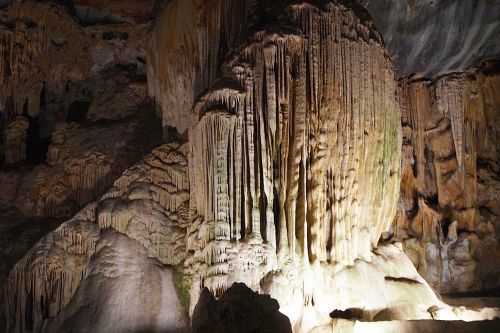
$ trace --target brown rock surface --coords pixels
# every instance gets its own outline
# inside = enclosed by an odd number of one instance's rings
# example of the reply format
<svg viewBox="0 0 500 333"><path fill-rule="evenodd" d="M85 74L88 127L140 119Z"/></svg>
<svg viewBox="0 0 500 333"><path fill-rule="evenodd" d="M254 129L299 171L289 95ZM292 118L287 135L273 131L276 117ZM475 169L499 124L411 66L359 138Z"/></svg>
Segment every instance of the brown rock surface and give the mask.
<svg viewBox="0 0 500 333"><path fill-rule="evenodd" d="M457 293L500 288L500 247L498 239L500 198L498 190L500 185L498 175L500 150L498 132L500 101L493 91L499 87L498 60L493 59L465 72L447 75L433 81L410 78L402 81L402 100L404 137L403 154L403 177L401 187L400 210L394 225L394 232L397 238L404 241L405 248L422 275L439 291L445 293Z"/></svg>
<svg viewBox="0 0 500 333"><path fill-rule="evenodd" d="M3 255L0 273L0 281L4 280L6 273L24 253L19 249L26 249L63 219L68 219L86 204L99 198L124 171L160 142L161 129L153 115L147 94L145 71L146 54L145 41L147 17L138 17L153 10L148 7L131 22L102 20L97 16L92 24L83 23L70 3L13 0L0 7L0 231L6 235L20 231L20 239L4 237L0 240ZM47 223L47 227L35 223ZM111 6L110 2L101 5Z"/></svg>

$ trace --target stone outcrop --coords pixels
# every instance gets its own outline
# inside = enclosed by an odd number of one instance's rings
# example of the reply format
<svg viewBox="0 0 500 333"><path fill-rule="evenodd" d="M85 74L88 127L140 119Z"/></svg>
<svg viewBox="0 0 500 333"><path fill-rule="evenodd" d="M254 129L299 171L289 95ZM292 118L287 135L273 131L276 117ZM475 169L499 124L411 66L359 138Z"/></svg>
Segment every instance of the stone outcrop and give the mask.
<svg viewBox="0 0 500 333"><path fill-rule="evenodd" d="M492 60L468 71L444 76L434 81L428 81L414 77L402 81L402 120L404 137L400 210L394 226L394 232L397 238L404 241L406 251L424 278L441 293L454 293L498 289L500 280L499 211L499 159L498 112L500 104L496 91L499 85L498 60Z"/></svg>
<svg viewBox="0 0 500 333"><path fill-rule="evenodd" d="M243 284L239 283L234 283L218 300L206 289L203 290L197 305L193 313L192 326L193 331L201 333L220 332L248 332L263 333L267 332L286 333L292 333L291 325L289 320L286 316L279 312L279 303L268 295L261 295L253 291Z"/></svg>

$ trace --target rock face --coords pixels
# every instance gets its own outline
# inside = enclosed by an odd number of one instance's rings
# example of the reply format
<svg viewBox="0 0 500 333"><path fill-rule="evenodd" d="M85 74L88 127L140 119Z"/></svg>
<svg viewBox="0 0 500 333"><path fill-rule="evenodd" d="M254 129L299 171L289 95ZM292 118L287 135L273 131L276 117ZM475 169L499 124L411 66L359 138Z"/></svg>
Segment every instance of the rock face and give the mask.
<svg viewBox="0 0 500 333"><path fill-rule="evenodd" d="M148 255L164 265L179 265L180 285L188 300L187 309L192 312L204 286L218 296L235 282L243 282L253 289L283 291L279 284L288 281L292 298L279 299L297 323L304 305L318 304L314 311L327 318L331 309L321 307L329 302L313 286L333 277L334 271L353 265L357 259L370 260L381 233L388 228L396 211L399 186L401 132L397 88L391 63L371 22L357 16L358 6L329 2L313 4L255 4L252 12L276 17L266 29L247 29L248 37L233 48L236 52L218 59L198 45L193 55L179 59L162 52L166 47L159 45L165 17L160 17L150 39L150 71L162 58L174 78L185 78L206 84L207 90L195 99L196 90L187 85L185 99L192 108L184 117L182 106L175 112L188 122L189 142L181 147L166 146L129 170L101 200L85 209L93 234L73 235L73 221L65 224L37 245L44 248L43 258L52 258L58 246L52 246L52 237L62 237L62 243L76 241L85 248L73 274L67 271L59 279L61 264L41 262L37 249L27 254L8 277L6 292L11 327L18 330L50 328L62 320L71 320L71 310L87 305L78 292L93 282L92 267L100 258L99 244L103 230L113 230L141 244ZM159 72L148 80L156 97L159 89L173 85L184 87ZM234 4L203 11L208 16L201 27L228 8L244 14L247 7ZM179 61L190 61L197 57L201 64L214 62L213 78L204 81L198 60L179 67ZM188 8L173 2L166 10L166 18ZM53 148L48 155L56 161L61 152ZM438 301L428 292L427 307ZM69 260L61 250L57 260ZM214 39L226 29L215 29ZM26 279L37 282L26 289ZM59 292L47 294L57 284ZM89 329L96 328L89 323L80 327ZM61 312L54 320L42 321ZM41 264L36 270L31 260ZM186 31L186 37L199 32ZM230 24L227 31L237 32ZM205 43L212 44L211 34ZM168 106L177 106L174 99Z"/></svg>
<svg viewBox="0 0 500 333"><path fill-rule="evenodd" d="M20 249L34 242L28 235L39 235L46 223L46 232L53 229L55 222L68 219L87 204L98 199L126 169L135 163L160 143L161 128L149 103L145 71L147 22L156 5L152 2L134 15L132 8L119 13L109 2L64 2L14 0L2 3L0 11L0 232L5 236L17 230L24 230L21 239L1 237L2 259L0 266L0 284L13 262L20 259L18 249L8 250L17 244ZM34 225L33 221L37 221L36 232L31 232L28 227ZM108 7L114 19L105 15Z"/></svg>
<svg viewBox="0 0 500 333"><path fill-rule="evenodd" d="M30 162L39 162L44 158L55 124L64 121L78 121L125 118L147 101L145 70L144 72L146 23L129 24L119 21L110 22L95 13L96 22L86 24L70 2L65 6L49 2L14 0L0 10L1 19L0 40L0 121L6 125L0 126L5 137L0 146L0 162L15 163L26 159ZM123 96L130 96L127 104L123 105Z"/></svg>
<svg viewBox="0 0 500 333"><path fill-rule="evenodd" d="M62 123L57 124L52 135L52 141L48 148L46 164L27 169L22 172L15 170L0 172L0 179L3 187L0 196L0 208L16 210L25 217L57 217L68 217L75 213L78 209L95 200L109 188L112 184L130 164L148 152L158 140L143 141L144 147L134 144L133 140L149 135L151 127L148 123L147 117L136 117L133 119L115 123L90 126Z"/></svg>
<svg viewBox="0 0 500 333"><path fill-rule="evenodd" d="M499 154L500 148L498 135L500 102L497 92L500 82L499 61L486 61L478 68L474 68L466 72L444 76L434 81L427 81L413 77L402 81L402 120L404 136L400 212L395 222L394 231L397 237L405 242L405 249L424 278L441 293L452 293L496 289L500 284L499 207Z"/></svg>
<svg viewBox="0 0 500 333"><path fill-rule="evenodd" d="M500 33L500 2L493 0L478 0L460 1L438 0L408 0L404 1L384 0L358 0L365 7L373 18L383 37L391 56L400 72L401 77L405 77L414 73L427 77L436 77L445 73L461 71L479 63L482 59L500 54L500 45L497 38Z"/></svg>
<svg viewBox="0 0 500 333"><path fill-rule="evenodd" d="M309 332L319 328L332 329L347 314L363 320L492 319L499 314L494 308L483 312L450 307L442 303L402 250L453 255L453 259L425 260L450 286L450 266L469 272L468 260L472 248L487 251L497 243L492 225L474 219L481 213L478 202L493 214L496 208L487 186L496 186L498 150L488 143L480 146L478 136L492 141L496 130L478 131L495 119L497 75L492 69L441 78L436 83L410 79L397 83L392 63L369 16L355 1L315 0L303 1L171 0L147 29L143 23L158 4L147 0L141 12L130 2L74 1L74 13L59 5L43 4L41 9L66 15L75 35L53 40L32 52L49 56L63 44L75 64L65 64L72 70L56 72L56 80L66 84L53 87L44 71L28 95L25 70L18 77L5 71L5 93L12 106L4 111L9 136L5 145L10 164L30 159L33 146L31 124L62 113L48 111L62 108L65 121L48 122L52 126L35 127L48 141L44 167L64 176L42 176L43 208L21 207L26 201L6 196L18 210L32 209L56 216L67 200L84 209L42 239L13 267L2 290L7 332L78 332L177 331L188 329L190 317L196 332L236 331L249 324L254 332ZM129 159L122 156L146 148L147 129L135 132L133 122L147 97L144 79L147 73L147 92L157 104L166 142L127 170L106 190ZM474 164L480 155L486 159L483 190L473 180L481 168ZM378 244L390 228L405 244ZM53 70L64 61L40 58L39 66ZM28 2L15 1L8 8L21 8L17 13L27 13ZM49 23L42 30L52 37L58 30ZM473 244L473 237L484 239L483 248ZM484 261L485 280L491 266ZM445 233L449 243L439 241ZM5 52L14 54L10 43ZM419 267L425 276L435 276ZM84 47L72 49L73 42Z"/></svg>

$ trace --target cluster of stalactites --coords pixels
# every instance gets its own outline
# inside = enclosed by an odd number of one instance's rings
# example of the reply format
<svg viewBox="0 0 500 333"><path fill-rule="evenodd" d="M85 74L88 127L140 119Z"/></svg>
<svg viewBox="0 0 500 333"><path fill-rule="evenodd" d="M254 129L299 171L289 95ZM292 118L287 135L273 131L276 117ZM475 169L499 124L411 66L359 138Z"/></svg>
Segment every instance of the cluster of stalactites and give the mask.
<svg viewBox="0 0 500 333"><path fill-rule="evenodd" d="M196 96L213 84L217 78L222 59L236 40L245 24L246 17L252 6L253 0L225 0L215 1L193 0L175 0L170 2L165 11L157 18L148 40L148 85L149 95L154 98L161 107L164 124L175 127L182 133L188 128L189 113Z"/></svg>
<svg viewBox="0 0 500 333"><path fill-rule="evenodd" d="M372 38L372 31L343 6L331 4L320 10L312 5L292 5L286 11L303 34L267 32L263 31L254 35L254 41L242 47L235 57L226 61L226 76L199 100L203 104L209 101L210 107L197 106L194 110L193 121L190 131L190 160L191 204L195 218L202 216L206 223L215 221L215 237L233 240L263 240L276 248L278 252L307 258L306 262L324 261L351 265L357 257L369 260L371 246L376 246L381 233L388 229L395 213L399 188L399 165L401 136L399 128L399 106L396 102L396 87L391 63L378 41ZM223 83L237 81L241 86L231 90ZM215 106L219 108L216 112L208 111Z"/></svg>
<svg viewBox="0 0 500 333"><path fill-rule="evenodd" d="M403 111L402 122L413 150L413 156L408 156L416 161L415 178L411 184L405 180L413 176L404 177L402 190L404 200L409 201L415 196L412 191L416 191L425 197L430 197L437 194L441 206L449 206L462 209L474 207L476 199L476 164L478 145L478 128L484 127L481 92L477 82L469 73L447 75L433 82L411 78L402 82L401 107ZM461 198L453 198L449 188L453 182L466 194ZM435 170L430 170L436 182L429 181L428 162L435 164ZM445 146L448 128L452 128L449 136L452 141L450 145ZM433 153L433 162L426 155L426 149ZM410 206L415 203L408 202L405 206Z"/></svg>
<svg viewBox="0 0 500 333"><path fill-rule="evenodd" d="M40 106L40 99L45 89L62 92L68 80L80 78L85 75L88 65L86 58L79 54L80 50L62 47L69 39L78 41L81 37L79 26L61 6L48 6L42 3L27 2L16 0L9 5L8 12L8 20L13 23L12 28L3 29L0 33L0 112L4 108L7 98L12 98L12 106L14 114L20 115L24 113L34 117L38 115ZM68 72L68 67L73 69Z"/></svg>
<svg viewBox="0 0 500 333"><path fill-rule="evenodd" d="M476 129L477 117L473 103L470 102L478 97L478 86L475 80L467 80L465 75L456 77L452 76L445 77L437 81L435 89L437 99L436 101L437 109L441 114L450 119L457 160L462 172L466 170L475 178L476 174L475 166L476 162Z"/></svg>

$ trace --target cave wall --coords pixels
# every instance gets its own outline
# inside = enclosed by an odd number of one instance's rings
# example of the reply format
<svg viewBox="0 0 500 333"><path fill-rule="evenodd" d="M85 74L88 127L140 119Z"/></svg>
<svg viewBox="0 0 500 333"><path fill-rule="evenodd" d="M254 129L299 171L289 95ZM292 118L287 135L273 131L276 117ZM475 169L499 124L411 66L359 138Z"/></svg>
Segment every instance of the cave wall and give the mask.
<svg viewBox="0 0 500 333"><path fill-rule="evenodd" d="M87 204L99 198L123 172L161 142L161 126L156 118L148 96L145 65L147 56L145 42L147 25L159 4L152 2L147 6L128 7L125 11L107 2L64 2L15 0L2 2L0 9L0 192L0 285L13 266L41 236L72 216Z"/></svg>
<svg viewBox="0 0 500 333"><path fill-rule="evenodd" d="M1 72L0 103L6 128L4 150L5 162L12 164L26 159L26 145L29 127L36 127L37 135L34 140L50 139L55 123L66 120L75 102L88 103L88 118L92 120L105 119L118 119L131 114L129 107L143 103L146 96L143 66L145 62L144 41L146 25L142 24L132 26L123 22L96 22L89 24L78 17L74 7L48 2L14 0L2 9L1 52ZM112 102L122 106L121 114L109 115L119 107L109 108ZM131 96L128 106L121 101L123 96ZM108 96L102 96L104 89Z"/></svg>
<svg viewBox="0 0 500 333"><path fill-rule="evenodd" d="M173 57L163 38L170 21L154 23L159 28L150 30L150 71L161 62L161 67L148 84L158 99L156 90L175 86L185 94L159 91L191 106L187 112L174 101L165 105L163 120L178 117L189 128L188 143L179 148L164 148L125 173L98 203L88 206L82 213L87 221L95 221L91 238L85 229L73 225L78 218L64 224L27 254L9 276L5 290L10 328L25 331L31 317L33 328L54 327L65 329L61 323L72 318L87 325L85 314L72 311L82 305L81 289L93 283L93 263L105 255L96 245L108 229L139 243L148 255L165 265L178 265L180 293L187 299L186 310L191 313L204 286L219 296L235 281L244 282L255 290L264 291L261 280L272 273L264 287L284 291L272 281L286 279L293 285L293 299L279 301L301 311L302 304L327 303L330 293L325 296L313 286L332 276L334 270L353 265L357 259L370 260L381 233L388 228L396 211L399 186L401 132L399 125L400 114L394 70L373 24L366 16L357 17L358 6L326 2L297 4L261 3L252 8L255 13L262 13L269 27L262 28L257 18L230 54L216 61L213 49L205 54L206 45L217 45L222 30L226 47L234 24L225 22L193 50ZM64 262L74 259L72 246L51 246L54 237L89 250L75 250L79 261L74 270L59 277ZM206 32L206 24L214 22L211 16L219 17L221 8L245 12L246 7L235 5L201 11L209 16L195 26ZM179 4L172 2L156 20L178 14ZM183 77L207 88L203 92L178 82ZM42 298L51 304L50 317L61 314L47 321L46 305L37 301ZM422 283L430 303L437 300ZM51 150L49 156L57 160L62 152ZM135 303L129 309L139 309L141 304ZM328 318L328 310L322 309L322 316ZM37 283L25 285L28 278ZM174 121L170 125L183 129ZM155 168L166 170L159 174ZM385 296L381 301L391 303Z"/></svg>
<svg viewBox="0 0 500 333"><path fill-rule="evenodd" d="M159 135L147 137L146 133L154 134L155 124L150 115L145 72L146 54L146 29L151 13L158 4L152 1L139 12L132 13L134 9L126 6L121 10L102 2L62 3L16 0L7 2L0 10L2 18L0 57L0 98L1 128L0 162L2 185L0 210L14 212L25 217L69 217L84 205L98 198L123 171L159 142ZM133 141L142 136L146 138L141 142ZM121 141L105 139L121 137Z"/></svg>
<svg viewBox="0 0 500 333"><path fill-rule="evenodd" d="M500 106L496 91L499 85L498 60L491 60L467 71L446 75L432 81L422 79L414 76L401 81L402 91L402 122L404 136L400 209L394 225L394 233L398 239L403 239L407 251L422 275L441 293L455 293L497 289L499 285L500 269L498 237L499 224L498 213L499 166L498 113Z"/></svg>

